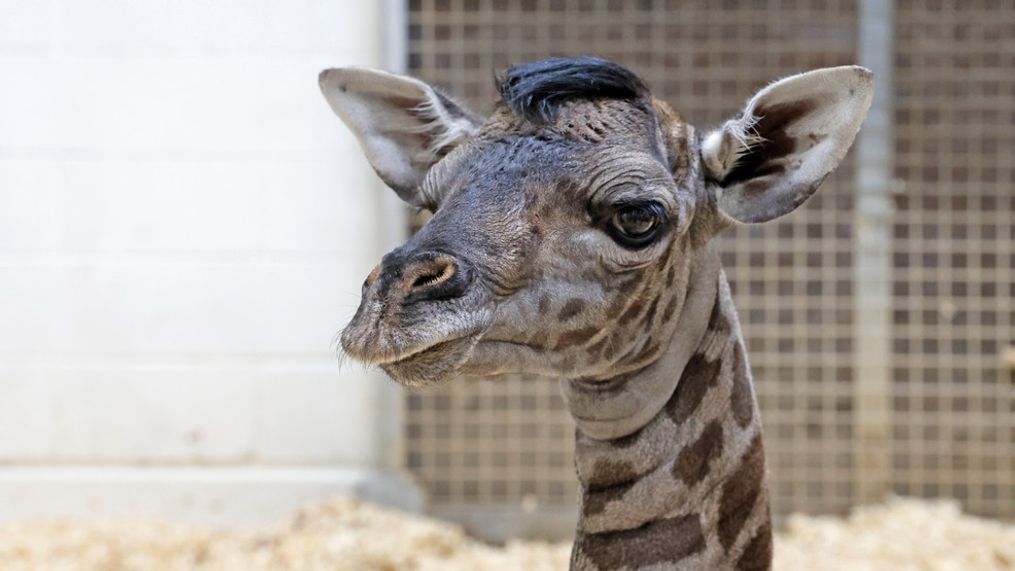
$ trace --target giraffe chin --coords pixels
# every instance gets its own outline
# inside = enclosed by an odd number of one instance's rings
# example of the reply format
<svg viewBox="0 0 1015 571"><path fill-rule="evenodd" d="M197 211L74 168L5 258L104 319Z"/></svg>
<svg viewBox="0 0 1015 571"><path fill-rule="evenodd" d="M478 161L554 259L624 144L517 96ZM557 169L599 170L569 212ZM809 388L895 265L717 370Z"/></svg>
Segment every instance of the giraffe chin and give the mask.
<svg viewBox="0 0 1015 571"><path fill-rule="evenodd" d="M469 358L480 336L479 334L466 336L442 341L400 360L381 364L380 368L398 383L411 388L430 388L442 385L456 376L462 366Z"/></svg>

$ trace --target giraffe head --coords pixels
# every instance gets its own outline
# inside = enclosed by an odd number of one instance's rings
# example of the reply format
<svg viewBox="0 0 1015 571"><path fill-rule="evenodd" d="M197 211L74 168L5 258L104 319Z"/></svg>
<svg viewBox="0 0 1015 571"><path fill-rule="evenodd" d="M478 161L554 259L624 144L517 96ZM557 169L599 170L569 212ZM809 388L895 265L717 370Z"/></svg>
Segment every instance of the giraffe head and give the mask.
<svg viewBox="0 0 1015 571"><path fill-rule="evenodd" d="M329 105L355 134L378 176L407 203L433 212L431 220L408 242L385 255L364 282L360 307L340 338L345 351L356 360L380 365L395 381L416 386L437 384L459 373L486 374L520 372L596 380L635 371L658 358L683 306L690 256L728 224L764 222L792 211L811 195L847 152L870 104L874 85L870 71L859 67L830 68L793 76L767 86L750 99L741 113L715 130L702 135L649 93L645 85L627 69L596 58L551 59L510 68L497 82L502 99L490 117L481 117L420 80L362 68L329 69L321 74L320 85Z"/></svg>

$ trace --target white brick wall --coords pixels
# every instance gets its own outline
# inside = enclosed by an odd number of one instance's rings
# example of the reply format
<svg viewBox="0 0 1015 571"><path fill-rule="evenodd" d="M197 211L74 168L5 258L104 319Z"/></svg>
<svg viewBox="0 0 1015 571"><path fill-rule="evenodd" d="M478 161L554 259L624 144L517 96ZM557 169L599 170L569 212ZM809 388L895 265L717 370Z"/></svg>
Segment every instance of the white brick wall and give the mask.
<svg viewBox="0 0 1015 571"><path fill-rule="evenodd" d="M72 466L109 467L112 473L139 466L216 467L272 466L293 469L359 470L381 467L389 456L385 413L391 389L376 375L350 365L340 371L330 347L332 337L355 308L362 279L382 253L380 188L354 141L328 109L315 84L319 69L340 64L382 65L383 4L372 0L226 1L0 0L0 315L0 465L0 501L4 477L16 479L19 466L43 466L64 478ZM0 502L0 520L18 515L5 510Z"/></svg>

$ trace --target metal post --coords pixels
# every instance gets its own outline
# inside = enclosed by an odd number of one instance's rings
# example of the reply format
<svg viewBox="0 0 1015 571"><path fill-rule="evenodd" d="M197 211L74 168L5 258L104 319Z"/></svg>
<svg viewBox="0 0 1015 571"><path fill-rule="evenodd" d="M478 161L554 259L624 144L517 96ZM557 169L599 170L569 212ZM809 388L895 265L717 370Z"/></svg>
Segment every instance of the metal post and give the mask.
<svg viewBox="0 0 1015 571"><path fill-rule="evenodd" d="M381 391L378 423L384 446L382 461L386 467L400 471L404 465L404 433L405 401L404 390L396 383L384 378L384 386ZM384 34L383 59L386 70L395 73L405 73L407 61L407 18L408 8L405 0L386 0L382 12ZM381 228L381 243L384 251L388 251L403 243L408 238L409 224L409 208L383 183L377 182L377 192L380 198Z"/></svg>
<svg viewBox="0 0 1015 571"><path fill-rule="evenodd" d="M861 0L859 9L858 62L874 71L876 86L873 102L856 144L857 174L855 285L855 324L856 338L854 390L855 433L854 438L855 477L858 501L868 503L882 500L890 486L889 442L891 413L890 400L891 269L890 264L892 163L894 2L890 0Z"/></svg>

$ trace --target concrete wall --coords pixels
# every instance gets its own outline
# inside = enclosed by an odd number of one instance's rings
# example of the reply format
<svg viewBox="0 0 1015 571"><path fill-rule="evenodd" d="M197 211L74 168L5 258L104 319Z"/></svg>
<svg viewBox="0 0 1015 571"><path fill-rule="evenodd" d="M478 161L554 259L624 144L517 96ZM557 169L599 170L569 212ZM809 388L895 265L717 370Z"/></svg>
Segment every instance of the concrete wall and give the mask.
<svg viewBox="0 0 1015 571"><path fill-rule="evenodd" d="M275 517L299 502L350 487L393 499L395 481L381 475L389 463L397 397L383 379L352 364L340 369L329 343L356 306L362 279L382 253L382 192L354 141L328 109L315 84L319 69L340 64L383 65L383 4L369 0L227 1L0 0L0 514L0 518L145 512L210 521Z"/></svg>

